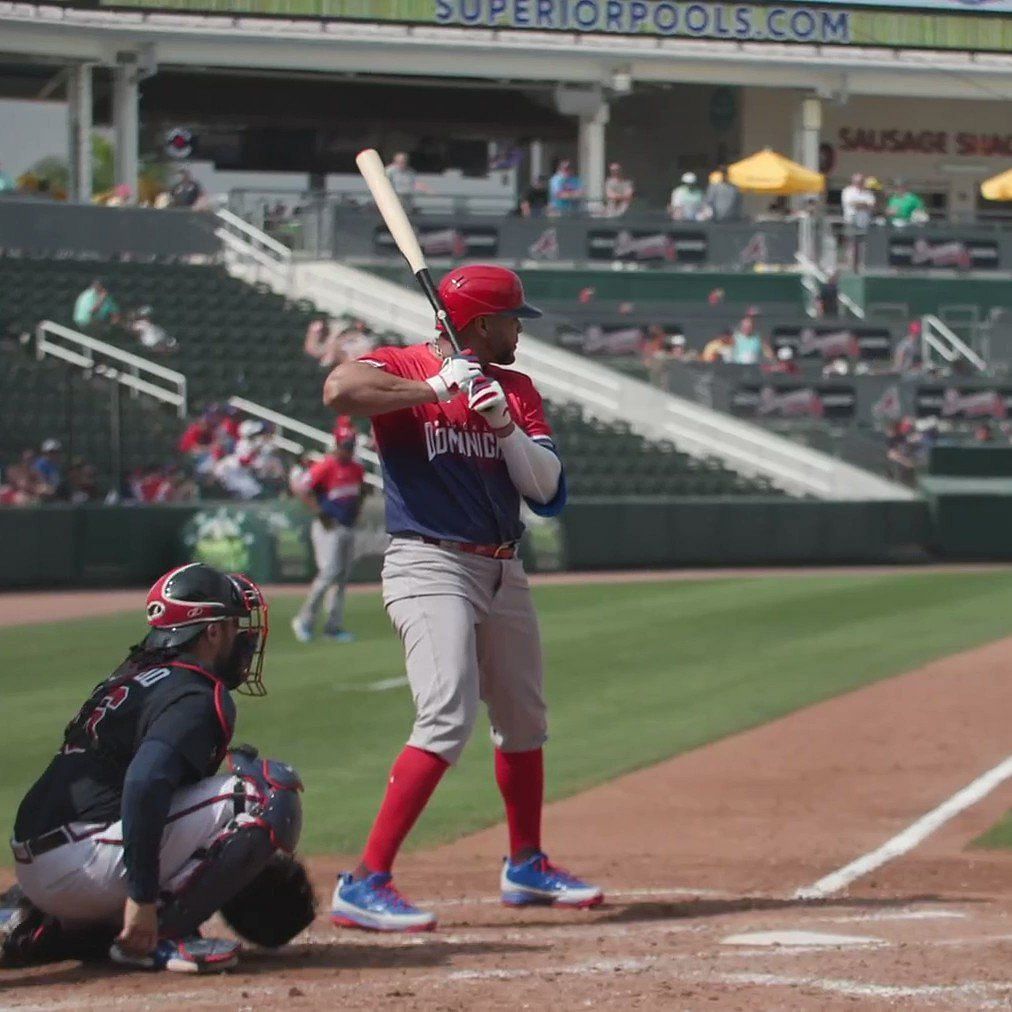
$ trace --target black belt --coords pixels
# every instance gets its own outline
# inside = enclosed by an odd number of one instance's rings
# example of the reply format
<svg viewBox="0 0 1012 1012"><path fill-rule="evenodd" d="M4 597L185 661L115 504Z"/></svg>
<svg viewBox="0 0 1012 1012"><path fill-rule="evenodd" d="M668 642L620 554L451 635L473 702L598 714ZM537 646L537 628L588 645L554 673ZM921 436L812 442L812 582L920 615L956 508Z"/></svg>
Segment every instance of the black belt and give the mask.
<svg viewBox="0 0 1012 1012"><path fill-rule="evenodd" d="M11 840L11 847L15 860L19 863L29 863L45 854L66 844L80 841L101 832L108 828L108 824L98 826L81 836L77 836L66 826L62 826L25 841L19 841Z"/></svg>

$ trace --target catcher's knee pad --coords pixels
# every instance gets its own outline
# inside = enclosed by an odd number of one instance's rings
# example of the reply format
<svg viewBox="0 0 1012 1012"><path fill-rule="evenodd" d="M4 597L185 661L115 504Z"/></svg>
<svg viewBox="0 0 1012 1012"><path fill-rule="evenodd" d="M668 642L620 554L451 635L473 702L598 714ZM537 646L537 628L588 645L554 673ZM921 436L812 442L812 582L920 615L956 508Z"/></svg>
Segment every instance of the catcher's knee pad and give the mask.
<svg viewBox="0 0 1012 1012"><path fill-rule="evenodd" d="M268 831L274 848L291 853L295 850L301 833L302 819L300 792L303 788L300 777L293 767L277 760L260 758L256 750L248 746L242 746L229 751L226 761L230 770L241 779L246 814Z"/></svg>
<svg viewBox="0 0 1012 1012"><path fill-rule="evenodd" d="M160 932L169 937L185 936L196 930L202 922L224 906L258 877L278 850L292 853L301 833L302 815L299 794L302 784L294 768L275 760L260 759L254 749L246 747L228 752L228 767L240 779L236 791L236 816L202 856L201 862L183 885L164 903L159 916Z"/></svg>

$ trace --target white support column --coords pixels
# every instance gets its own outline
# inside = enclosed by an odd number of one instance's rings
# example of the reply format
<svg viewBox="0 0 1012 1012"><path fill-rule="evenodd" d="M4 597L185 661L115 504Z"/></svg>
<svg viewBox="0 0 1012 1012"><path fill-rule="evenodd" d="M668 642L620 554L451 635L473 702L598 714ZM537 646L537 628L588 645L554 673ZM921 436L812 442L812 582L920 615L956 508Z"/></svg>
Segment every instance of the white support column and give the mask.
<svg viewBox="0 0 1012 1012"><path fill-rule="evenodd" d="M793 159L813 171L819 171L819 149L821 137L822 115L822 107L821 100L817 95L803 94L795 112L793 138ZM818 224L815 218L802 216L799 220L799 250L809 259L817 262L818 250ZM797 211L805 206L805 197L796 196L791 199L791 206Z"/></svg>
<svg viewBox="0 0 1012 1012"><path fill-rule="evenodd" d="M584 184L588 209L597 212L603 205L606 170L605 128L609 120L610 109L603 97L596 110L589 114L579 116L578 146L579 154L579 171Z"/></svg>
<svg viewBox="0 0 1012 1012"><path fill-rule="evenodd" d="M821 99L817 96L807 95L802 98L797 118L795 146L797 150L796 157L801 164L814 171L819 171L819 149L821 137L822 117Z"/></svg>
<svg viewBox="0 0 1012 1012"><path fill-rule="evenodd" d="M113 86L114 168L115 184L128 186L130 193L129 202L137 203L139 133L138 68L134 54L118 53L118 63L113 72Z"/></svg>
<svg viewBox="0 0 1012 1012"><path fill-rule="evenodd" d="M529 168L530 182L534 183L544 172L544 146L541 140L536 139L530 142L529 155Z"/></svg>
<svg viewBox="0 0 1012 1012"><path fill-rule="evenodd" d="M90 203L92 192L92 159L91 144L92 122L92 65L82 63L70 66L67 72L68 127L69 202Z"/></svg>

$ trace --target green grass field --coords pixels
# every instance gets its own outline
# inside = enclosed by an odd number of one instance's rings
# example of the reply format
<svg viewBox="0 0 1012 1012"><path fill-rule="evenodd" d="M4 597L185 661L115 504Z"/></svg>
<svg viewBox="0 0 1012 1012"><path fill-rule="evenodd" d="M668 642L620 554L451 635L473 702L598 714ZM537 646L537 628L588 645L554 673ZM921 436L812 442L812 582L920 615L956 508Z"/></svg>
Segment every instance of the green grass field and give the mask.
<svg viewBox="0 0 1012 1012"><path fill-rule="evenodd" d="M874 575L543 587L536 591L545 642L552 735L547 755L550 797L560 797L930 660L1007 634L1012 573L893 575ZM305 851L355 851L368 828L393 757L408 734L412 709L407 688L370 692L368 685L402 675L401 652L376 594L352 596L347 624L360 635L356 645L296 644L287 625L297 601L285 596L275 603L266 672L271 694L264 700L240 699L237 741L250 741L297 766L307 783ZM0 740L0 812L8 832L16 803L59 744L62 728L93 684L116 664L143 628L137 616L130 615L0 630L0 684L4 715ZM445 839L499 820L500 802L493 782L488 737L481 727L460 765L445 781L412 838L415 846Z"/></svg>
<svg viewBox="0 0 1012 1012"><path fill-rule="evenodd" d="M1003 819L976 840L972 846L990 849L1012 849L1012 811L1009 811Z"/></svg>

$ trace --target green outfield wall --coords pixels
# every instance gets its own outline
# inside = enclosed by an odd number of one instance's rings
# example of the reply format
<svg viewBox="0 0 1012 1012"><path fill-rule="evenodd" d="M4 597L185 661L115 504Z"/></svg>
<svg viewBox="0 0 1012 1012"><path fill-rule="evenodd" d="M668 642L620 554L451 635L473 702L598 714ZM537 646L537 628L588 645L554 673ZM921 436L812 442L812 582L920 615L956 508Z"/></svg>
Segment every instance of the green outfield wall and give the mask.
<svg viewBox="0 0 1012 1012"><path fill-rule="evenodd" d="M926 556L936 539L927 502L825 502L779 499L662 499L634 501L606 498L573 501L560 520L533 522L521 551L530 568L537 571L652 567L859 563L905 561ZM230 570L242 570L265 582L302 582L313 575L305 512L294 503L260 503L247 506L232 503L145 507L55 506L0 510L0 589L144 585L175 564L197 558ZM384 542L381 503L370 503L360 531L355 580L377 580ZM974 535L974 555L979 555L988 535ZM1012 556L1010 539L1004 535L994 541Z"/></svg>

